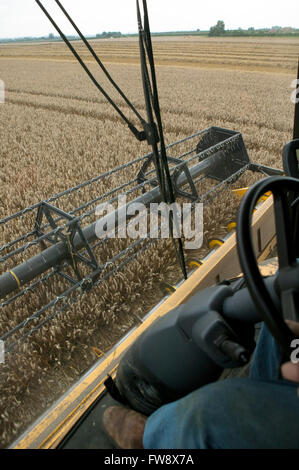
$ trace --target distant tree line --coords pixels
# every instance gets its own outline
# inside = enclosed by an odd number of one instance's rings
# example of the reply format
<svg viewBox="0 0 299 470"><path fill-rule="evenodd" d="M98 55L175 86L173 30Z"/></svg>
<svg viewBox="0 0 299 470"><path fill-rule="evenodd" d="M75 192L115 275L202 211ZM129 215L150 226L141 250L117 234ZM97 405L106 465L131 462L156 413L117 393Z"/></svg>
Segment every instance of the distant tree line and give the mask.
<svg viewBox="0 0 299 470"><path fill-rule="evenodd" d="M210 28L209 35L210 37L225 36L270 36L299 35L299 29L288 27L274 26L271 28L256 29L253 27L246 29L239 28L235 30L226 30L224 21L218 20L216 25L215 25Z"/></svg>
<svg viewBox="0 0 299 470"><path fill-rule="evenodd" d="M60 36L56 36L52 33L51 32L48 36L44 36L36 37L35 36L12 38L0 38L0 43L23 42L45 41L59 41L61 40ZM68 36L68 39L73 40L78 39L78 36Z"/></svg>
<svg viewBox="0 0 299 470"><path fill-rule="evenodd" d="M183 36L187 35L194 36L208 36L212 37L223 36L299 36L299 29L289 27L273 26L272 28L256 29L253 27L246 29L239 28L235 30L225 30L225 24L222 20L218 20L216 25L212 26L208 31L198 29L193 31L182 31L158 32L152 33L152 36ZM52 32L48 36L34 37L8 38L0 38L0 43L22 42L43 41L61 41L60 36L55 36ZM96 39L94 38L102 39L126 37L134 37L138 36L138 33L128 34L123 34L120 32L105 32L98 34L95 36L88 36L88 39ZM71 36L67 35L68 39L73 41L81 39L78 36Z"/></svg>
<svg viewBox="0 0 299 470"><path fill-rule="evenodd" d="M111 38L118 38L123 36L121 32L105 32L104 30L104 32L100 34L96 34L96 38L104 39Z"/></svg>

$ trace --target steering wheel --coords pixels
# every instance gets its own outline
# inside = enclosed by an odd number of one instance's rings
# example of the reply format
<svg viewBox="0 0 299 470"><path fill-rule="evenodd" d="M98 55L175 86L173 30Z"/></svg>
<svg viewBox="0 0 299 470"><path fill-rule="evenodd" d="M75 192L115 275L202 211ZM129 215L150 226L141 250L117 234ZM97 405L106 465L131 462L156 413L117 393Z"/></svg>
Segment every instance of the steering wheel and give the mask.
<svg viewBox="0 0 299 470"><path fill-rule="evenodd" d="M250 294L261 317L278 343L289 357L291 350L291 343L295 336L284 321L287 320L299 321L299 284L298 241L294 236L297 232L297 222L299 195L299 179L291 177L273 176L264 179L254 184L245 195L240 205L237 223L237 234L238 252L240 263ZM275 304L265 284L258 267L255 254L251 230L252 214L259 198L268 191L272 193L273 197L279 267L275 287L281 303L281 311Z"/></svg>

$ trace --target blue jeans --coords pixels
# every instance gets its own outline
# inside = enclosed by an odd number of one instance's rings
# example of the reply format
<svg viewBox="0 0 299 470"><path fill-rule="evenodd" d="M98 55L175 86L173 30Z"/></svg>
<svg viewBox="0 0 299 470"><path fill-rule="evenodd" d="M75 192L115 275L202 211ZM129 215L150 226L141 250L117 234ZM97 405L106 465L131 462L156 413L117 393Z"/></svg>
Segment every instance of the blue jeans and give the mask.
<svg viewBox="0 0 299 470"><path fill-rule="evenodd" d="M280 373L280 366L282 357L279 349L266 327L263 326L254 355L250 371L249 378L239 378L225 379L206 385L177 401L162 407L149 417L146 425L143 442L145 449L299 449L299 399L297 393L297 385L281 378Z"/></svg>

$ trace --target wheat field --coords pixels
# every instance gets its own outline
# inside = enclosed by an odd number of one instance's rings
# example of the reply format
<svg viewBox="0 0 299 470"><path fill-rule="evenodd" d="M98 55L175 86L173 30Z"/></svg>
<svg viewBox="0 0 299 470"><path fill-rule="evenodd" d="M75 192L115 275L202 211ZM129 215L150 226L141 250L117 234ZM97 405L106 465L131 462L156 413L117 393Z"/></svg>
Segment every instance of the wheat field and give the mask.
<svg viewBox="0 0 299 470"><path fill-rule="evenodd" d="M0 78L5 84L5 103L0 105L0 219L130 161L149 152L148 144L137 142L112 108L99 93L62 43L0 45ZM281 157L283 145L291 139L294 107L291 101L291 82L296 76L299 39L237 38L218 39L185 37L181 38L155 38L153 42L156 61L160 101L166 144L171 143L213 125L241 132L251 161L278 168L282 166ZM172 244L166 240L157 246L149 249L121 272L82 297L64 313L45 325L7 356L5 364L0 364L0 446L5 448L82 375L97 359L93 347L106 352L161 299L160 281L174 283L182 278ZM138 54L138 41L134 39L94 41L93 45L114 79L144 117L145 111ZM238 200L228 191L204 209L204 239L224 235L226 225L237 217ZM52 297L60 286L57 280L29 295L25 303L21 298L12 308L1 309L0 336L28 316ZM113 179L83 190L66 201L64 209L69 210L110 189ZM136 122L120 98L106 81L83 47L76 43L76 47L88 61L88 65L122 110ZM18 227L12 225L8 230L2 227L0 246L18 236ZM131 167L117 184L136 177L136 167ZM244 175L236 185L243 187L252 183L254 176ZM107 247L107 256L117 252L122 246L120 242ZM24 218L23 223L29 229L34 221ZM3 263L0 273L13 268Z"/></svg>

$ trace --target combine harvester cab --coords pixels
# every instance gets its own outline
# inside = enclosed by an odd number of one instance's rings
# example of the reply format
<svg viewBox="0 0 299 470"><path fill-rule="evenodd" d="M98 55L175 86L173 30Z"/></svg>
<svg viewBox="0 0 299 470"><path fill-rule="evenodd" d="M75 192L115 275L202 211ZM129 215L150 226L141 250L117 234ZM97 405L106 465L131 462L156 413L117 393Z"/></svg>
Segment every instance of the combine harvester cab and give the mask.
<svg viewBox="0 0 299 470"><path fill-rule="evenodd" d="M116 168L10 216L0 221L7 241L1 248L0 262L4 268L0 276L0 290L1 308L13 308L14 303L41 288L52 293L55 282L60 288L27 318L8 330L0 339L5 343L7 353L12 355L15 347L32 336L42 327L58 315L62 315L85 294L120 272L142 252L159 242L159 237L131 240L112 258L107 249L110 237L98 239L98 227L109 228L112 220L117 232L126 228L136 215L132 207L141 204L149 211L152 203L172 204L180 199L193 204L210 202L224 190L230 191L233 184L248 171L257 173L262 180L266 177L279 177L283 171L251 162L240 132L212 126L165 147L157 99L151 100L151 95L145 85L145 93L147 97L148 121L141 120L144 128L140 132L128 121L128 126L138 140L146 140L152 147L152 152ZM230 333L234 346L229 345L220 351L206 349L205 322L197 325L197 339L190 350L177 334L177 324L183 331L187 340L198 318L197 303L201 304L205 314L222 306L224 300L243 287L242 279L231 281L243 272L238 257L235 229L237 221L233 220L225 237L211 240L208 253L203 259L185 258L181 239L174 240L183 274L178 286L164 284L165 297L149 312L145 313L136 326L110 350L103 353L98 351L100 358L66 393L12 444L10 448L112 448L101 427L101 415L110 403L123 402L149 414L160 405L212 380L217 380L226 368L242 368L247 365L254 347L254 325L259 319L254 315L248 322L250 326L234 328L216 315L209 316L208 323ZM254 251L260 263L267 258L276 244L273 204L273 199L268 190L255 201L251 228ZM99 183L99 195L75 208L64 210L65 200L85 188L97 188ZM173 369L160 360L160 354L168 356L170 347L175 348L176 358L183 357L180 371L185 374L184 380L173 376ZM149 30L143 29L139 20L141 38L148 37L141 47L144 85L149 74L145 66L145 52L152 59L149 44ZM152 371L146 362L151 360L148 348L157 331L162 352L158 348ZM110 204L113 209L106 215L94 220L99 204ZM101 192L100 182L113 177L116 184L107 192ZM120 196L126 196L126 203L118 208L114 206ZM151 90L157 98L155 76L152 72ZM135 177L129 181L124 176L129 168L134 171ZM12 241L9 235L11 226L20 230ZM245 298L249 310L255 309L247 291ZM57 25L52 22L68 46L72 47ZM192 376L192 371L201 368L202 377ZM90 72L80 58L76 56L90 77ZM170 331L170 336L159 336L160 332ZM184 383L184 387L177 391L177 383ZM247 189L241 188L239 192L243 196Z"/></svg>

